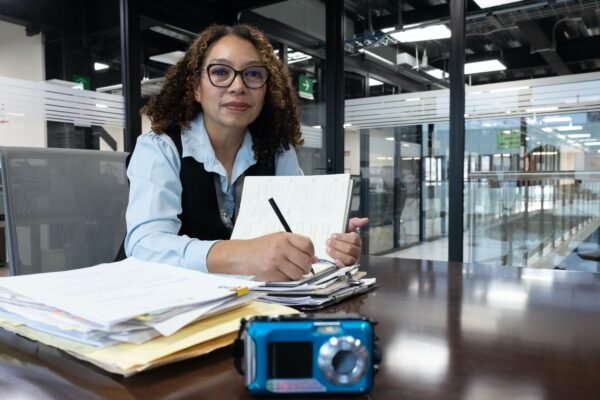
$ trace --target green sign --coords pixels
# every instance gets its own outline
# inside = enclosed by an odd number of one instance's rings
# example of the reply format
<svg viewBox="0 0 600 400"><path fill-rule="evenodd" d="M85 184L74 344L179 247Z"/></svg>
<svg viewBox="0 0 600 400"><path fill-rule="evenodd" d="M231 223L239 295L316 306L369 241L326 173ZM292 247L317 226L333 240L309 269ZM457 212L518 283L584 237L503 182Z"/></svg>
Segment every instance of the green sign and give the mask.
<svg viewBox="0 0 600 400"><path fill-rule="evenodd" d="M298 81L299 93L300 97L305 99L314 100L313 87L314 79L306 75L301 74Z"/></svg>
<svg viewBox="0 0 600 400"><path fill-rule="evenodd" d="M91 88L91 80L89 76L73 74L72 77L72 82L76 82L81 84L84 90L90 90Z"/></svg>
<svg viewBox="0 0 600 400"><path fill-rule="evenodd" d="M521 144L521 132L517 129L510 130L502 130L497 133L497 149L500 150L516 149L520 148Z"/></svg>

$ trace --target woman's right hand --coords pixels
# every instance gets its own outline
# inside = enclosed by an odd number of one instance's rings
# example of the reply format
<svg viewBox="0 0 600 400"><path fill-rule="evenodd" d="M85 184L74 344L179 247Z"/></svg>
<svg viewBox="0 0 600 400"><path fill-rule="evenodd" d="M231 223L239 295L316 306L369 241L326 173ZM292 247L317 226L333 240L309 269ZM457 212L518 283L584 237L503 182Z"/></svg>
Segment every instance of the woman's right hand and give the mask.
<svg viewBox="0 0 600 400"><path fill-rule="evenodd" d="M314 246L309 238L302 235L284 232L278 232L247 240L230 240L217 242L209 252L207 262L210 272L254 275L256 280L265 281L285 281L301 279L303 275L309 273L313 264L318 259L314 254Z"/></svg>

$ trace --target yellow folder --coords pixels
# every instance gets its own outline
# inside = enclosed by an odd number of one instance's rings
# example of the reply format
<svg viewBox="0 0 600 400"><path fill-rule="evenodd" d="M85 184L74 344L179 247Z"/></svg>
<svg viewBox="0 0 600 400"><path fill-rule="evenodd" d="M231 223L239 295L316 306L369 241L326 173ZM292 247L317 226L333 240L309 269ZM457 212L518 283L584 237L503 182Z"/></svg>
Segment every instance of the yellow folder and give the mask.
<svg viewBox="0 0 600 400"><path fill-rule="evenodd" d="M0 327L28 338L65 351L74 356L98 366L110 372L122 375L129 376L146 369L173 362L202 355L231 344L239 328L241 318L247 318L258 315L280 315L298 313L298 311L284 306L254 301L244 306L192 323L170 336L156 338L140 345L123 343L103 348L98 348L38 331L34 329L6 320L0 319Z"/></svg>

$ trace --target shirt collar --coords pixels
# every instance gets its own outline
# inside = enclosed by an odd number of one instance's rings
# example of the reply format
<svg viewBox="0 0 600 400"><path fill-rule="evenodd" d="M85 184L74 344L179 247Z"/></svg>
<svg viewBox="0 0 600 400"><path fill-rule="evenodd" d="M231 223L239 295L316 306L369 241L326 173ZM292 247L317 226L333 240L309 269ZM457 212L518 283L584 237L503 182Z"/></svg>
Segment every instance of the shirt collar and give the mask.
<svg viewBox="0 0 600 400"><path fill-rule="evenodd" d="M189 129L182 130L182 157L190 157L203 164L206 172L214 172L226 178L226 172L221 163L217 160L204 124L203 114L199 113L190 124ZM253 148L253 140L248 128L244 135L242 143L237 153L232 172L232 180L233 182L252 165L256 164Z"/></svg>

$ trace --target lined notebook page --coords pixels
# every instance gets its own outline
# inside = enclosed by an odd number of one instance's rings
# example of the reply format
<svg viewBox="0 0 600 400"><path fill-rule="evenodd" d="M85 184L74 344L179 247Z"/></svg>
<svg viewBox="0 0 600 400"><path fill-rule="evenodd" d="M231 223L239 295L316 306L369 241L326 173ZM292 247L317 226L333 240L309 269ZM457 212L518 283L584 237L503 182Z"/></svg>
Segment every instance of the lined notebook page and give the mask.
<svg viewBox="0 0 600 400"><path fill-rule="evenodd" d="M248 239L271 233L285 230L268 201L272 196L293 232L310 237L314 244L317 257L334 261L326 254L326 241L332 233L345 233L352 185L349 174L337 174L333 175L246 177L239 211L231 239Z"/></svg>

